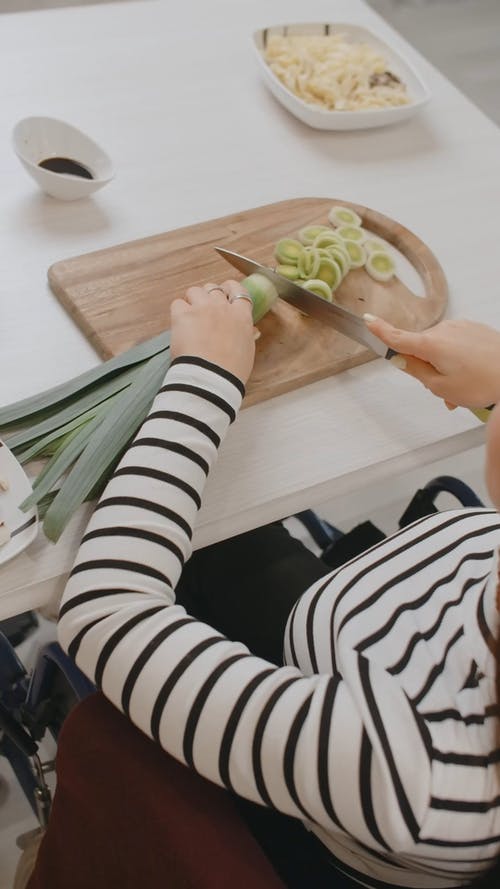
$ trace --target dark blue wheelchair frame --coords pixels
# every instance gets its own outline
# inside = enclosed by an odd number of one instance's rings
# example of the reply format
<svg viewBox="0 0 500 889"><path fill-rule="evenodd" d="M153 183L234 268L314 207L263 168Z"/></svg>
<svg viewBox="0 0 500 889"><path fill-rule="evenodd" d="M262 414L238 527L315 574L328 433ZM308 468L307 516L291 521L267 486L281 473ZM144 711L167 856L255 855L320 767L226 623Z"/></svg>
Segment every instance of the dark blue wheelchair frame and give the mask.
<svg viewBox="0 0 500 889"><path fill-rule="evenodd" d="M6 636L0 632L0 754L6 757L29 803L41 826L47 824L51 802L51 795L44 775L55 767L53 762L42 763L39 754L39 743L48 731L56 741L65 717L74 704L96 689L65 654L57 642L48 643L40 650L33 672L29 675Z"/></svg>
<svg viewBox="0 0 500 889"><path fill-rule="evenodd" d="M417 491L398 523L400 529L418 519L438 510L433 504L440 493L448 493L454 496L462 506L484 508L484 504L467 484L455 477L443 475L433 479L422 488ZM323 554L328 553L341 539L346 537L345 533L321 518L314 512L309 509L293 516L301 521ZM386 536L379 532L381 537Z"/></svg>
<svg viewBox="0 0 500 889"><path fill-rule="evenodd" d="M96 689L65 654L57 642L48 643L40 650L33 672L29 675L6 636L0 632L0 754L6 757L34 813L42 827L47 823L51 804L51 795L44 775L54 767L54 762L42 763L39 754L39 743L48 731L56 741L65 716L74 705ZM455 477L441 476L432 480L416 493L398 524L403 527L416 519L437 511L433 502L440 493L447 492L455 496L463 507L481 507L485 506L469 486ZM310 509L295 515L305 526L326 560L329 553L347 535L319 517Z"/></svg>

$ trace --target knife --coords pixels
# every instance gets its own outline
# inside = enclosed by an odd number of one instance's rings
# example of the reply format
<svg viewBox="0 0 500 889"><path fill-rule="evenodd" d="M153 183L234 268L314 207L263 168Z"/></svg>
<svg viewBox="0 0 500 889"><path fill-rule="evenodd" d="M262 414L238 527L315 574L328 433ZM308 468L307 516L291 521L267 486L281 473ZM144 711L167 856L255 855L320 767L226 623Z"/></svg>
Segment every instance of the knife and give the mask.
<svg viewBox="0 0 500 889"><path fill-rule="evenodd" d="M215 247L216 251L233 266L246 276L255 273L261 274L273 283L280 297L288 303L302 312L332 327L341 333L361 344L366 346L380 356L388 360L398 353L387 346L367 328L362 318L335 303L331 303L280 275L271 269L230 250L220 247Z"/></svg>
<svg viewBox="0 0 500 889"><path fill-rule="evenodd" d="M304 313L334 328L339 332L359 343L366 346L383 358L389 360L398 354L395 350L389 348L367 328L362 318L335 303L331 303L278 274L273 270L239 254L221 247L215 247L216 251L233 266L246 276L255 273L261 274L274 284L280 298ZM486 408L468 409L484 424L495 405L491 405Z"/></svg>

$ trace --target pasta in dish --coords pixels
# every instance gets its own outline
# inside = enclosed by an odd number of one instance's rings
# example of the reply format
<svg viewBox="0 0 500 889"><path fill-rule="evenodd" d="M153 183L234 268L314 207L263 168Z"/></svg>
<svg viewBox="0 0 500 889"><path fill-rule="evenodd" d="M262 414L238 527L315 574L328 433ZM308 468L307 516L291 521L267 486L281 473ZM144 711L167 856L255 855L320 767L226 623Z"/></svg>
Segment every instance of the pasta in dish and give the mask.
<svg viewBox="0 0 500 889"><path fill-rule="evenodd" d="M331 111L350 111L383 108L408 104L410 100L405 84L388 69L386 60L368 44L348 41L345 34L324 35L298 35L288 36L270 35L265 49L265 58L272 71L289 90L304 101Z"/></svg>

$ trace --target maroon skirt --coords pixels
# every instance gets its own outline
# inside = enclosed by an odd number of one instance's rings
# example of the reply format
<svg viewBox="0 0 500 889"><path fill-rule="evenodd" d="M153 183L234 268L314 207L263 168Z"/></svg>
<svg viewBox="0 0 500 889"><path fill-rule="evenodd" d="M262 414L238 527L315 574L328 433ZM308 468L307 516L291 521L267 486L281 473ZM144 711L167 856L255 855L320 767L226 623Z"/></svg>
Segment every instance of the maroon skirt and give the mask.
<svg viewBox="0 0 500 889"><path fill-rule="evenodd" d="M99 693L84 700L69 714L59 738L57 758L57 786L50 821L27 889L284 889L284 885L241 817L231 795L177 762L139 731Z"/></svg>

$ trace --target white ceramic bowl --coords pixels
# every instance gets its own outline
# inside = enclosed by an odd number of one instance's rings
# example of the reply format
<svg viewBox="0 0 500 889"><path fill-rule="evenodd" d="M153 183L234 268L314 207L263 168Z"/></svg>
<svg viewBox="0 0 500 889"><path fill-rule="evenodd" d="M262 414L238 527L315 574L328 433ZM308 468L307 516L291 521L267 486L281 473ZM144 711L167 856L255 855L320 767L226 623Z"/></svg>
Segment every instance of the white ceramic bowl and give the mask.
<svg viewBox="0 0 500 889"><path fill-rule="evenodd" d="M430 99L430 92L412 66L397 53L394 49L375 34L361 26L345 23L303 23L268 27L254 32L252 40L253 47L264 81L278 101L295 116L311 127L326 130L351 130L383 126L401 121L410 117L423 107ZM265 60L264 54L267 38L274 34L285 35L320 35L337 32L345 34L349 41L368 43L384 57L388 64L388 68L404 82L410 97L410 103L402 106L352 111L330 111L305 102L286 88L273 72Z"/></svg>
<svg viewBox="0 0 500 889"><path fill-rule="evenodd" d="M108 155L91 139L75 127L56 119L45 117L30 117L22 120L15 126L12 137L14 149L24 167L44 192L56 198L69 201L88 196L104 186L114 175L112 163ZM92 179L52 171L39 166L41 161L56 157L68 158L86 167L92 175Z"/></svg>

